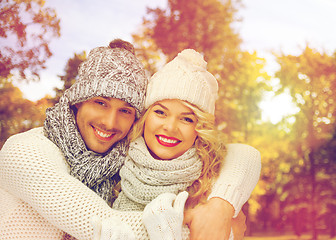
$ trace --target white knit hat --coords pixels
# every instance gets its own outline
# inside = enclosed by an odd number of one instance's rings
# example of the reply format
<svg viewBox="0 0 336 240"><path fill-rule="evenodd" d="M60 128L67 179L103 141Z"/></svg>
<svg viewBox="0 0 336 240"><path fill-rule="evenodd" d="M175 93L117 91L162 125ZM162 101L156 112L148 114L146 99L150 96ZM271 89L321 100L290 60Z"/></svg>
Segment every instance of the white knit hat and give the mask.
<svg viewBox="0 0 336 240"><path fill-rule="evenodd" d="M218 93L218 83L214 76L206 70L207 63L201 54L192 49L185 49L176 56L173 60L168 63L160 70L153 75L147 87L147 94L145 102L145 107L146 109L155 102L167 99L176 99L183 100L195 105L204 111L209 113L214 114L216 101Z"/></svg>

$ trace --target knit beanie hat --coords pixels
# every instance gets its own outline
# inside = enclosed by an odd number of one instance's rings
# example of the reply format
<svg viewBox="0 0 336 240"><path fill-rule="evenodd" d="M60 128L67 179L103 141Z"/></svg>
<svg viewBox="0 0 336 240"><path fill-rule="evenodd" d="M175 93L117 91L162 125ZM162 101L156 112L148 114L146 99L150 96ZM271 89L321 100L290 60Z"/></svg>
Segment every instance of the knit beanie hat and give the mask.
<svg viewBox="0 0 336 240"><path fill-rule="evenodd" d="M79 70L78 79L65 93L68 97L70 105L85 101L94 97L108 97L120 99L128 103L136 109L136 117L138 118L143 110L145 94L147 83L147 77L143 66L139 60L135 57L133 47L130 43L117 39L121 44L125 43L129 45L125 50L125 46L114 46L112 41L110 44L111 47L98 47L91 50L86 60L80 65Z"/></svg>
<svg viewBox="0 0 336 240"><path fill-rule="evenodd" d="M146 109L155 102L167 99L176 99L183 100L195 105L204 111L209 113L214 114L216 101L218 93L218 83L214 76L206 70L207 63L201 54L192 49L185 49L176 56L173 60L168 63L160 70L153 75L149 82L147 89L147 96L145 102L145 107Z"/></svg>

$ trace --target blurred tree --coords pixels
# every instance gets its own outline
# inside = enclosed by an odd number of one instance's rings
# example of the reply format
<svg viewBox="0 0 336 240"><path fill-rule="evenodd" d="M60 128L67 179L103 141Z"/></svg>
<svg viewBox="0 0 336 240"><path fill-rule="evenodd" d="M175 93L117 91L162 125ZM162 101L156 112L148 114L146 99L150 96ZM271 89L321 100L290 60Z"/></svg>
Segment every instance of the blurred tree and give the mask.
<svg viewBox="0 0 336 240"><path fill-rule="evenodd" d="M285 182L290 181L290 177L289 173L297 152L291 150L291 143L294 137L290 131L293 124L291 120L292 117L289 116L276 124L273 124L269 122L264 122L255 126L252 137L253 140L251 145L256 147L261 152L262 160L262 171L261 176L253 195L249 202L251 205L251 213L256 214L257 218L252 217L251 230L264 232L270 230L283 231L283 226L288 225L283 218L285 215L281 190Z"/></svg>
<svg viewBox="0 0 336 240"><path fill-rule="evenodd" d="M87 58L85 50L81 53L77 54L75 53L73 57L68 60L64 70L65 74L59 76L61 80L63 83L63 87L61 88L55 88L56 94L55 98L53 100L54 104L58 102L64 91L70 87L75 82L77 78L79 65Z"/></svg>
<svg viewBox="0 0 336 240"><path fill-rule="evenodd" d="M241 40L238 33L234 29L232 25L239 20L236 16L238 8L242 6L240 0L229 1L209 0L197 0L193 1L183 0L168 0L167 10L158 8L155 9L147 8L148 17L144 18L142 26L138 34L133 35L135 45L147 50L148 57L143 59L146 66L153 66L153 61L162 65L162 62L153 60L163 55L168 59L163 59L163 63L168 61L175 57L177 53L187 48L192 48L204 55L209 64L210 71L215 74L217 73L216 69L223 72L223 65L227 72L232 72L235 66ZM157 71L154 69L151 73Z"/></svg>
<svg viewBox="0 0 336 240"><path fill-rule="evenodd" d="M264 59L257 57L256 53L251 54L247 52L241 52L238 56L235 71L231 72L229 78L219 77L219 98L216 105L216 121L219 129L232 138L232 141L248 143L254 146L253 142L255 138L255 134L253 132L258 131L261 115L261 109L259 108L259 104L263 99L263 95L266 90L271 90L271 87L266 83L269 81L270 77L263 69L266 63Z"/></svg>
<svg viewBox="0 0 336 240"><path fill-rule="evenodd" d="M147 32L147 37L154 40L155 44L168 58L169 61L176 56L178 52L186 48L191 48L203 53L209 59L218 59L223 58L224 60L228 58L228 52L237 50L241 41L238 34L233 29L232 24L237 21L236 16L237 8L241 6L241 0L229 1L207 0L197 0L193 1L183 0L168 0L168 8L165 10L159 8L153 9L148 9L148 14L153 18L144 20L145 29L152 29Z"/></svg>
<svg viewBox="0 0 336 240"><path fill-rule="evenodd" d="M278 56L278 62L282 68L276 74L282 85L281 91L287 88L301 111L296 116L296 120L292 130L296 140L292 144L299 155L298 158L304 165L296 175L292 175L295 179L295 186L288 187L289 196L297 196L300 192L304 195L296 199L309 207L308 211L311 215L311 225L313 240L317 240L317 215L320 211L321 205L325 205L325 201L319 197L321 188L323 182L319 175L324 175L319 167L322 161L327 160L319 155L319 149L323 144L331 139L335 121L336 106L335 103L336 94L335 90L336 82L336 53L332 56L325 53L321 53L307 46L299 56L286 55L282 54ZM293 207L297 204L292 201L288 201L289 205L293 204ZM304 188L298 192L300 185ZM317 201L320 203L317 210ZM311 184L307 186L307 181ZM292 186L293 182L288 184Z"/></svg>
<svg viewBox="0 0 336 240"><path fill-rule="evenodd" d="M46 114L44 114L46 107L51 106L47 103L40 103L39 106L32 102L28 100L22 98L22 92L18 88L13 86L9 81L2 80L0 86L0 149L8 137L12 135L17 133L26 131L32 128L37 127L42 125Z"/></svg>
<svg viewBox="0 0 336 240"><path fill-rule="evenodd" d="M132 35L137 57L140 59L148 73L149 76L153 75L158 69L159 68L161 62L161 64L166 62L166 58L162 52L158 48L155 43L154 39L151 38L151 33L149 33L153 30L149 27L150 21L144 19L142 26L137 34L132 34Z"/></svg>
<svg viewBox="0 0 336 240"><path fill-rule="evenodd" d="M161 65L175 57L182 49L192 48L204 55L205 59L208 63L208 69L219 80L219 98L217 102L216 119L220 129L233 136L236 141L247 142L249 132L253 129L253 125L260 117L260 111L257 104L262 98L262 91L268 87L264 83L270 78L263 70L265 60L258 58L256 53L251 54L240 50L241 38L234 28L234 24L241 20L237 16L238 10L242 5L240 0L229 1L209 0L197 0L193 1L181 0L168 0L167 9L147 9L148 13L138 33L133 35L133 39L137 47L144 49L144 53L140 57L146 66L152 66L148 69L152 75Z"/></svg>
<svg viewBox="0 0 336 240"><path fill-rule="evenodd" d="M334 238L336 235L336 124L335 129L332 138L317 151L318 155L319 163L317 166L318 170L317 179L318 183L318 190L317 190L320 194L319 198L322 200L323 204L320 213L320 225L323 225L323 228L329 229L330 238Z"/></svg>
<svg viewBox="0 0 336 240"><path fill-rule="evenodd" d="M56 12L52 9L44 7L45 1L41 0L2 0L0 3L0 44L0 76L4 78L9 78L10 74L17 73L21 79L27 79L28 75L32 79L38 77L38 72L40 69L45 67L45 62L52 54L48 46L52 37L60 37L60 31L59 20L56 15Z"/></svg>

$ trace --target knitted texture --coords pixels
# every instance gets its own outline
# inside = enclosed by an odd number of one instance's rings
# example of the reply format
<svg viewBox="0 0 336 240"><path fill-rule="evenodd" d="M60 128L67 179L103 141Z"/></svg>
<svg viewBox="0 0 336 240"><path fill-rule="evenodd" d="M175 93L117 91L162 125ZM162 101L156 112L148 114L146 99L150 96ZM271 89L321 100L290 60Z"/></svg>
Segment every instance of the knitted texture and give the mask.
<svg viewBox="0 0 336 240"><path fill-rule="evenodd" d="M2 195L0 205L0 239L62 239L65 231L77 239L93 239L93 228L90 220L95 216L106 219L115 215L130 226L138 239L148 239L146 230L141 223L142 212L119 212L110 208L104 200L78 180L69 175L69 170L61 151L49 140L43 134L42 128L37 128L24 133L15 135L7 140L0 153L0 188L6 191L7 195ZM10 201L10 208L5 209L1 207Z"/></svg>
<svg viewBox="0 0 336 240"><path fill-rule="evenodd" d="M120 212L112 209L95 193L75 178L69 175L69 171L62 152L48 139L43 134L42 128L37 128L21 134L16 135L8 139L0 152L0 190L0 228L0 239L62 239L65 231L77 239L93 239L93 228L90 220L95 216L105 219L114 216L119 217L121 221L128 224L132 229L137 239L148 239L146 230L142 224L142 212ZM237 210L241 209L242 198L250 194L259 178L260 168L260 154L255 148L241 144L229 144L225 167L229 166L233 169L229 181L221 174L230 170L223 169L214 187L212 195L227 199ZM188 239L188 228L183 227L183 239ZM232 192L241 192L232 198ZM231 150L235 154L230 154ZM233 199L235 202L229 201Z"/></svg>
<svg viewBox="0 0 336 240"><path fill-rule="evenodd" d="M218 93L218 83L214 76L206 70L207 63L204 60L202 55L194 50L190 49L186 49L179 53L173 60L168 63L151 77L147 89L147 94L145 102L145 107L146 109L155 102L167 99L178 99L186 101L195 105L204 111L209 113L214 114L216 101Z"/></svg>
<svg viewBox="0 0 336 240"><path fill-rule="evenodd" d="M61 98L58 104L51 108L47 109L45 122L44 123L44 133L63 153L70 168L70 174L78 179L104 199L108 203L112 203L115 197L112 190L119 178L120 177L116 174L120 169L127 155L128 143L126 139L124 139L116 143L108 153L104 155L88 150L78 130L73 111L69 106L69 100L66 94L61 97Z"/></svg>
<svg viewBox="0 0 336 240"><path fill-rule="evenodd" d="M160 195L154 200L147 205L144 210L143 218L143 222L151 239L160 240L182 240L182 230L184 214L184 209L185 203L188 197L188 194L185 190L177 195L170 193L165 193Z"/></svg>
<svg viewBox="0 0 336 240"><path fill-rule="evenodd" d="M94 236L93 240L134 240L136 239L134 234L132 230L128 225L128 224L121 222L121 220L117 217L112 217L102 220L98 218L100 217L95 217L92 221L93 226L94 230Z"/></svg>
<svg viewBox="0 0 336 240"><path fill-rule="evenodd" d="M154 159L149 152L144 140L142 136L130 144L128 156L120 171L121 183L121 192L114 203L113 208L126 211L142 211L146 205L162 193L171 193L178 194L178 193L186 190L194 181L200 177L202 167L202 163L198 156L195 148L191 148L178 158L167 161Z"/></svg>
<svg viewBox="0 0 336 240"><path fill-rule="evenodd" d="M88 150L78 130L74 114L71 106L77 103L82 102L94 97L108 97L121 99L128 103L136 109L137 118L143 110L145 92L147 80L143 67L139 60L129 51L123 48L97 47L90 51L87 59L80 65L79 70L78 79L63 95L54 107L47 109L44 125L44 131L47 137L59 147L65 156L66 160L70 167L70 174L78 179L102 197L107 203L112 203L114 199L113 191L111 191L120 177L116 175L123 163L126 156L128 145L127 141L123 140L114 145L112 149L106 154L98 154L92 151Z"/></svg>
<svg viewBox="0 0 336 240"><path fill-rule="evenodd" d="M220 175L213 185L212 190L208 198L219 197L231 203L235 210L234 218L236 217L240 211L242 207L248 200L259 179L261 170L261 159L260 152L251 146L244 144L227 144L227 155L220 171ZM246 159L243 162L242 159Z"/></svg>
<svg viewBox="0 0 336 240"><path fill-rule="evenodd" d="M135 108L137 113L138 118L143 110L144 104L145 92L148 80L144 68L140 61L136 58L134 54L129 51L122 48L98 47L90 51L87 59L79 66L78 79L66 92L70 105L85 101L96 96L116 98L125 101Z"/></svg>

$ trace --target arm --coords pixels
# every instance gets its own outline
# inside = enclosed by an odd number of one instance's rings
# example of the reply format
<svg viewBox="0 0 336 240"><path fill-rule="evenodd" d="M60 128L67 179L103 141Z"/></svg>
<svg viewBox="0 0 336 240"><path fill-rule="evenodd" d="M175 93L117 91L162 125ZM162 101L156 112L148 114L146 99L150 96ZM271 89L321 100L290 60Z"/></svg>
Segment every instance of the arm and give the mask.
<svg viewBox="0 0 336 240"><path fill-rule="evenodd" d="M220 174L214 185L209 197L209 201L204 205L200 205L193 209L186 211L185 216L185 223L189 225L191 233L190 237L192 240L197 239L228 239L232 217L236 217L240 211L243 205L248 199L259 179L261 168L261 162L260 153L254 148L248 145L242 144L229 144L227 147L228 152L220 171ZM241 235L241 232L234 232L236 236ZM240 229L232 228L236 231Z"/></svg>
<svg viewBox="0 0 336 240"><path fill-rule="evenodd" d="M91 221L94 216L98 216L102 219L106 219L113 216L119 217L122 221L130 225L137 236L147 236L146 231L141 224L142 213L136 212L120 212L113 210L95 193L75 178L69 175L61 153L54 145L41 134L35 134L25 135L21 134L10 138L3 147L0 153L0 183L1 187L14 196L26 202L35 211L55 227L64 231L79 239L92 239L93 235L93 229Z"/></svg>
<svg viewBox="0 0 336 240"><path fill-rule="evenodd" d="M246 203L259 180L261 169L261 157L259 151L249 145L243 144L227 144L227 155L224 163L221 169L220 174L214 185L211 193L208 199L218 197L229 202L234 207L235 211L234 217L236 217L245 203Z"/></svg>

